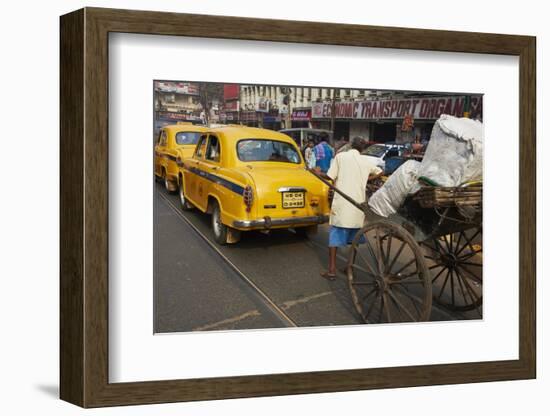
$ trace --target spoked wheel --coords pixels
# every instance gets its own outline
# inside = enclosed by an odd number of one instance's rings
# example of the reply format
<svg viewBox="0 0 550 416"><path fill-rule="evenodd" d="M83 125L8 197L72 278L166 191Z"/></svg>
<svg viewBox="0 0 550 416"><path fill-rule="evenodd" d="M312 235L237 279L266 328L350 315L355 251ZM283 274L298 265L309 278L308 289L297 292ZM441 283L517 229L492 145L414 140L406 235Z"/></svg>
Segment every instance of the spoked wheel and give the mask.
<svg viewBox="0 0 550 416"><path fill-rule="evenodd" d="M479 315L482 316L481 306L482 302L482 248L481 244L482 228L478 227L435 238L429 239L421 244L426 248L426 256L429 260L429 268L432 272L432 282L434 293L434 301L452 310L459 311L468 311L476 309Z"/></svg>
<svg viewBox="0 0 550 416"><path fill-rule="evenodd" d="M354 305L365 323L381 323L427 321L430 317L432 298L430 274L419 245L404 228L391 222L381 221L367 225L359 231L352 244L347 269L349 287Z"/></svg>

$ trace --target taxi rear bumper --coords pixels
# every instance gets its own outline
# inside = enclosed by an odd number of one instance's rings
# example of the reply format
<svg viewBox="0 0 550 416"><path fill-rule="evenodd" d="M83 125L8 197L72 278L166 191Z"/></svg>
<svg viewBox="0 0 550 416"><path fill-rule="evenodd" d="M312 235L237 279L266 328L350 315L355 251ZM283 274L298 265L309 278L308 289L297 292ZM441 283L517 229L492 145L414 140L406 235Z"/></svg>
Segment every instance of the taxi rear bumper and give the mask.
<svg viewBox="0 0 550 416"><path fill-rule="evenodd" d="M233 227L241 229L256 229L260 228L267 229L274 227L288 226L308 224L321 224L326 223L329 219L329 215L320 215L316 216L310 216L279 218L272 219L271 217L267 216L261 219L251 220L237 220L233 221Z"/></svg>

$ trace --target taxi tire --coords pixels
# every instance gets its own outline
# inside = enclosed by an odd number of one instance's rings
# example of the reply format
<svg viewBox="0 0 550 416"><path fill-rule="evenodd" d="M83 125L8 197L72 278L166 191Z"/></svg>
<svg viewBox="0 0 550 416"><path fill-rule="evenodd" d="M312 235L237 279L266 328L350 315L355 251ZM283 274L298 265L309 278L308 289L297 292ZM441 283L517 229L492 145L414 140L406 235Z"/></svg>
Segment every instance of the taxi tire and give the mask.
<svg viewBox="0 0 550 416"><path fill-rule="evenodd" d="M219 204L214 201L212 209L212 227L215 241L221 245L226 245L227 241L228 227L221 222L221 210Z"/></svg>
<svg viewBox="0 0 550 416"><path fill-rule="evenodd" d="M165 188L168 193L175 193L177 190L177 186L173 186L175 185L168 179L167 173L165 169L163 169L162 174L163 172L162 180L163 178L164 186Z"/></svg>
<svg viewBox="0 0 550 416"><path fill-rule="evenodd" d="M184 178L180 177L179 186L178 185L179 193L179 197L181 209L184 211L189 211L193 209L195 207L187 200L189 199L185 198L184 191L184 186L183 179Z"/></svg>

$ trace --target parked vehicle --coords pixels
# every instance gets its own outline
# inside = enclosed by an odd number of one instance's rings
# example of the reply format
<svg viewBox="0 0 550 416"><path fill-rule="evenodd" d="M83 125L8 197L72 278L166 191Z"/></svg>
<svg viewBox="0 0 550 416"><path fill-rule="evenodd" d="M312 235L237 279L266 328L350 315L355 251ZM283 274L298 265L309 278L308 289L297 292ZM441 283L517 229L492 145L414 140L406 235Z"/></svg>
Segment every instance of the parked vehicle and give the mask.
<svg viewBox="0 0 550 416"><path fill-rule="evenodd" d="M212 129L201 135L193 157L180 160L178 178L181 205L184 210L195 208L202 212L212 214L212 227L215 239L219 244L234 243L240 239L241 231L293 228L299 233L307 233L315 230L318 224L328 221L329 211L328 188L305 169L305 164L296 143L287 135L264 129L236 126L227 126Z"/></svg>
<svg viewBox="0 0 550 416"><path fill-rule="evenodd" d="M174 192L178 189L178 169L177 160L192 156L201 134L208 130L205 126L194 125L190 123L180 123L172 125L164 126L160 130L156 140L154 162L154 172L157 179L163 180L167 191Z"/></svg>
<svg viewBox="0 0 550 416"><path fill-rule="evenodd" d="M404 144L397 144L394 142L389 142L381 144L376 144L369 147L362 153L372 159L375 164L382 169L385 170L386 164L386 160L393 157L400 156L407 150L407 146Z"/></svg>
<svg viewBox="0 0 550 416"><path fill-rule="evenodd" d="M415 160L421 162L423 158L424 153L422 152L426 145L419 143L407 143L404 150L399 151L399 156L386 156L385 161L385 165L384 170L386 175L390 175L408 160Z"/></svg>

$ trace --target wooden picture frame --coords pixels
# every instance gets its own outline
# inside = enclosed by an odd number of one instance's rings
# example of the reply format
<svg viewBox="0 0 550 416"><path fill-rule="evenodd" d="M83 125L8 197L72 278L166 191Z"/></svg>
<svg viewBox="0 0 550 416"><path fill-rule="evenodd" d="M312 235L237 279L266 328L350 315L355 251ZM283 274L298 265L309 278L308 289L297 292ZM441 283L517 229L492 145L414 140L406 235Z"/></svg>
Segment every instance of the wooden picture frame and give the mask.
<svg viewBox="0 0 550 416"><path fill-rule="evenodd" d="M536 163L535 138L536 116L536 41L534 37L522 36L336 24L92 8L86 8L62 16L60 22L61 103L60 232L60 395L62 399L83 407L91 407L342 391L536 378L535 274L536 230ZM519 120L520 149L519 214L519 359L515 360L281 374L125 383L109 383L108 372L108 37L110 32L305 43L507 55L519 56Z"/></svg>

